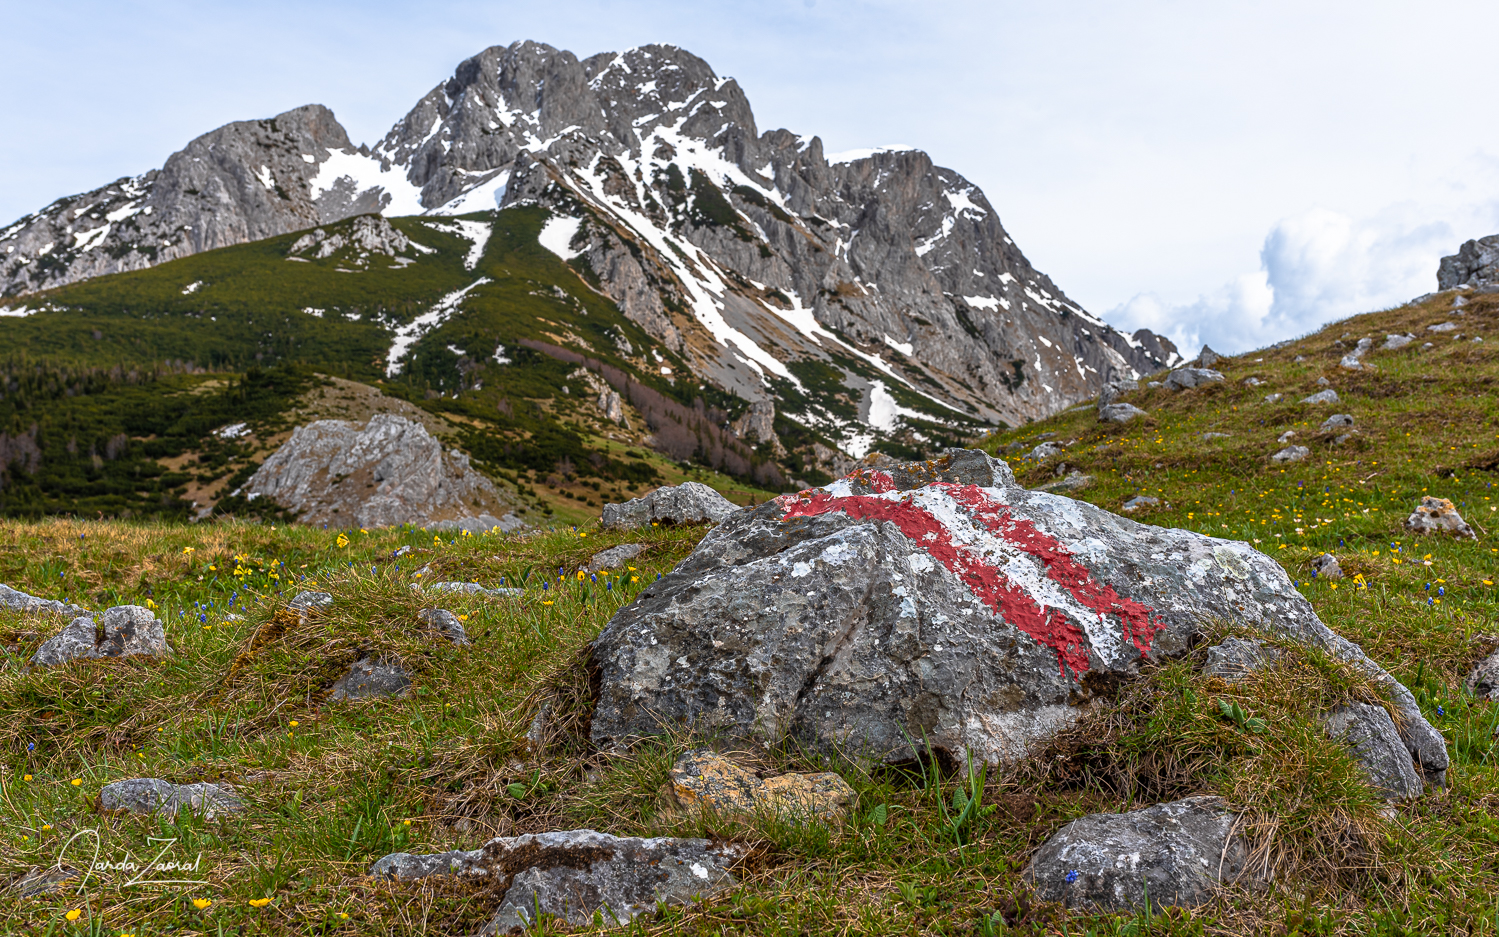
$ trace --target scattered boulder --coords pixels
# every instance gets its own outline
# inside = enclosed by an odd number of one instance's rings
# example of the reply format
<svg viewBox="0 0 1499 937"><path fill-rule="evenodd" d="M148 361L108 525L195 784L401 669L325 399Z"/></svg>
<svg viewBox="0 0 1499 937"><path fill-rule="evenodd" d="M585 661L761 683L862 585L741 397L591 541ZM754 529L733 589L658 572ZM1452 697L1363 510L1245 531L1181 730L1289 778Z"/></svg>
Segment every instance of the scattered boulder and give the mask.
<svg viewBox="0 0 1499 937"><path fill-rule="evenodd" d="M1146 387L1150 389L1157 389L1161 388L1165 386L1163 382L1159 381L1147 381Z"/></svg>
<svg viewBox="0 0 1499 937"><path fill-rule="evenodd" d="M1137 495L1129 499L1121 506L1121 510L1127 513L1131 513L1142 508L1156 505L1160 503L1160 499L1152 496Z"/></svg>
<svg viewBox="0 0 1499 937"><path fill-rule="evenodd" d="M163 625L150 610L140 606L126 605L108 608L101 617L102 625L97 625L92 617L82 616L74 619L57 635L42 644L29 662L33 666L48 667L79 659L118 658L137 655L164 656L172 651L166 640Z"/></svg>
<svg viewBox="0 0 1499 937"><path fill-rule="evenodd" d="M1056 442L1048 441L1042 443L1034 448L1025 457L1037 460L1044 460L1053 457L1062 453L1064 447Z"/></svg>
<svg viewBox="0 0 1499 937"><path fill-rule="evenodd" d="M1372 349L1373 342L1371 338L1366 337L1359 340L1355 349L1343 357L1340 363L1341 367L1352 370L1358 370L1364 368L1360 359Z"/></svg>
<svg viewBox="0 0 1499 937"><path fill-rule="evenodd" d="M1198 796L1120 814L1092 814L1065 825L1041 846L1022 875L1042 900L1063 902L1068 908L1105 911L1128 911L1146 908L1191 907L1206 903L1220 884L1234 882L1244 870L1248 853L1240 839L1231 835L1235 817L1218 797Z"/></svg>
<svg viewBox="0 0 1499 937"><path fill-rule="evenodd" d="M495 597L511 597L525 594L523 589L510 587L487 588L473 582L444 581L426 584L425 591L444 593L457 593Z"/></svg>
<svg viewBox="0 0 1499 937"><path fill-rule="evenodd" d="M1264 402L1268 404L1274 404L1283 399L1283 394L1279 393L1270 393L1264 398Z"/></svg>
<svg viewBox="0 0 1499 937"><path fill-rule="evenodd" d="M250 500L265 497L298 514L301 523L354 527L370 527L407 524L426 527L444 519L471 518L476 508L491 517L506 507L493 483L470 467L468 455L446 448L420 423L388 413L378 413L364 425L338 420L320 420L298 428L261 466L241 490Z"/></svg>
<svg viewBox="0 0 1499 937"><path fill-rule="evenodd" d="M703 809L722 814L751 815L773 813L792 818L814 818L830 821L844 817L857 795L842 777L832 772L808 774L791 773L764 778L712 750L695 750L682 755L671 770L666 793L676 807L685 810Z"/></svg>
<svg viewBox="0 0 1499 937"><path fill-rule="evenodd" d="M1290 443L1288 442L1298 434L1293 430L1287 430L1278 437L1277 438L1277 442L1281 444Z"/></svg>
<svg viewBox="0 0 1499 937"><path fill-rule="evenodd" d="M1208 346L1204 344L1198 356L1192 364L1194 367L1204 369L1211 368L1219 361L1221 356L1216 353Z"/></svg>
<svg viewBox="0 0 1499 937"><path fill-rule="evenodd" d="M1299 401L1304 404L1314 404L1339 403L1339 398L1335 390L1329 388L1313 394Z"/></svg>
<svg viewBox="0 0 1499 937"><path fill-rule="evenodd" d="M1424 792L1424 785L1390 715L1383 707L1360 703L1352 703L1335 709L1323 719L1329 735L1347 745L1372 786L1388 800L1404 800L1418 797Z"/></svg>
<svg viewBox="0 0 1499 937"><path fill-rule="evenodd" d="M1323 432L1328 432L1347 428L1353 426L1355 421L1351 415L1347 414L1335 414L1324 420L1320 427Z"/></svg>
<svg viewBox="0 0 1499 937"><path fill-rule="evenodd" d="M1233 434L1218 432L1205 432L1201 434L1201 438L1205 440L1221 439L1226 438L1231 438Z"/></svg>
<svg viewBox="0 0 1499 937"><path fill-rule="evenodd" d="M1100 407L1098 413L1100 422L1125 423L1138 417L1146 415L1146 411L1132 404L1125 402L1119 402Z"/></svg>
<svg viewBox="0 0 1499 937"><path fill-rule="evenodd" d="M460 646L467 646L471 644L461 620L455 614L448 610L439 608L424 608L418 612L418 618L439 631L454 644Z"/></svg>
<svg viewBox="0 0 1499 937"><path fill-rule="evenodd" d="M1414 341L1415 336L1411 334L1388 334L1382 348L1384 350L1395 350L1404 347Z"/></svg>
<svg viewBox="0 0 1499 937"><path fill-rule="evenodd" d="M1098 405L1100 410L1117 401L1119 397L1126 393L1137 391L1140 387L1137 380L1119 377L1115 377L1105 382L1100 392Z"/></svg>
<svg viewBox="0 0 1499 937"><path fill-rule="evenodd" d="M632 499L622 504L606 504L603 509L601 526L605 529L627 529L648 526L654 523L673 525L699 524L703 523L718 524L741 509L713 489L700 483L689 481L676 486L661 487L640 498Z"/></svg>
<svg viewBox="0 0 1499 937"><path fill-rule="evenodd" d="M644 544L622 544L615 547L604 550L594 555L585 568L589 572L597 572L626 565L628 561L637 557L645 550Z"/></svg>
<svg viewBox="0 0 1499 937"><path fill-rule="evenodd" d="M607 922L627 923L637 916L653 914L658 905L682 905L735 884L729 867L740 857L735 846L698 839L616 837L586 829L495 838L478 850L419 855L395 852L374 863L372 876L403 881L444 874L493 880L506 889L498 911L481 934L503 934L523 931L534 922L534 914L551 914L576 927L593 923L595 912L601 912Z"/></svg>
<svg viewBox="0 0 1499 937"><path fill-rule="evenodd" d="M589 649L599 680L590 738L603 749L667 730L707 730L722 738L799 744L806 750L892 762L909 760L924 747L992 763L1012 760L1080 715L1076 700L1094 681L1133 676L1143 663L1185 654L1202 620L1217 619L1320 647L1383 682L1400 708L1408 746L1435 777L1447 768L1446 746L1405 689L1352 644L1328 630L1276 561L1245 543L1137 523L1087 503L1019 487L1007 466L978 450L951 450L939 459L857 471L824 488L782 496L738 514L707 534L690 557L615 615Z"/></svg>
<svg viewBox="0 0 1499 937"><path fill-rule="evenodd" d="M1210 383L1224 381L1224 375L1217 371L1205 368L1185 367L1171 371L1164 383L1167 388L1173 390L1184 390Z"/></svg>
<svg viewBox="0 0 1499 937"><path fill-rule="evenodd" d="M507 512L501 518L488 514L438 521L427 525L427 530L440 531L465 531L475 535L497 531L506 534L529 527L526 523L512 513Z"/></svg>
<svg viewBox="0 0 1499 937"><path fill-rule="evenodd" d="M387 697L404 696L411 686L411 677L398 663L381 658L364 658L354 663L348 672L334 683L328 698L333 701L345 701Z"/></svg>
<svg viewBox="0 0 1499 937"><path fill-rule="evenodd" d="M178 785L156 778L135 778L107 784L100 790L98 804L100 810L106 812L126 812L140 814L164 814L171 819L183 807L210 820L222 815L243 814L245 806L233 789L225 785L202 783Z"/></svg>
<svg viewBox="0 0 1499 937"><path fill-rule="evenodd" d="M304 618L318 611L333 605L335 600L332 594L324 592L299 592L288 604L288 610L292 611Z"/></svg>
<svg viewBox="0 0 1499 937"><path fill-rule="evenodd" d="M1334 445L1341 445L1358 434L1358 430L1354 430L1347 433L1341 434L1335 437L1333 441Z"/></svg>
<svg viewBox="0 0 1499 937"><path fill-rule="evenodd" d="M1040 486L1035 490L1054 493L1076 491L1086 489L1094 484L1094 477L1074 470L1063 478Z"/></svg>
<svg viewBox="0 0 1499 937"><path fill-rule="evenodd" d="M1330 385L1330 381L1324 376L1319 377L1315 383L1320 386L1326 386Z"/></svg>
<svg viewBox="0 0 1499 937"><path fill-rule="evenodd" d="M1499 649L1495 651L1478 663L1467 679L1466 686L1473 695L1481 699L1499 700Z"/></svg>
<svg viewBox="0 0 1499 937"><path fill-rule="evenodd" d="M1306 447L1297 445L1289 445L1270 456L1272 462L1285 463L1302 461L1310 455L1310 449Z"/></svg>
<svg viewBox="0 0 1499 937"><path fill-rule="evenodd" d="M1248 674L1261 670L1278 660L1282 653L1279 649L1258 640L1230 637L1218 645L1208 648L1203 673L1209 676L1217 676L1229 682L1235 682Z"/></svg>
<svg viewBox="0 0 1499 937"><path fill-rule="evenodd" d="M1455 323L1449 321L1438 324L1427 326L1427 331L1437 333L1442 333L1456 330L1458 327Z"/></svg>
<svg viewBox="0 0 1499 937"><path fill-rule="evenodd" d="M0 607L28 614L50 613L71 616L85 616L91 614L89 609L55 600L44 599L0 583Z"/></svg>
<svg viewBox="0 0 1499 937"><path fill-rule="evenodd" d="M1313 577L1334 580L1343 578L1344 574L1335 555L1328 553L1324 553L1312 560Z"/></svg>
<svg viewBox="0 0 1499 937"><path fill-rule="evenodd" d="M1448 533L1458 537L1476 539L1476 535L1461 516L1456 507L1450 499L1425 496L1405 522L1406 529L1419 533Z"/></svg>

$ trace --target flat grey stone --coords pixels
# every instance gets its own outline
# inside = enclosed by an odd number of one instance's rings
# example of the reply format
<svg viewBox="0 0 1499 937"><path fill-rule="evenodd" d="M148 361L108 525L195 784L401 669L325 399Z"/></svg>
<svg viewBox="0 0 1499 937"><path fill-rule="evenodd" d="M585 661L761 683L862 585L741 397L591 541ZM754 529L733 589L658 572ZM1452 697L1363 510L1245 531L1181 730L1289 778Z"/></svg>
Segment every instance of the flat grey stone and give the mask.
<svg viewBox="0 0 1499 937"><path fill-rule="evenodd" d="M1201 438L1205 440L1221 439L1226 438L1231 438L1232 434L1219 432L1205 432L1201 434Z"/></svg>
<svg viewBox="0 0 1499 937"><path fill-rule="evenodd" d="M464 626L457 616L449 610L437 608L426 608L418 611L418 618L440 631L454 644L460 646L467 646L471 643L467 635Z"/></svg>
<svg viewBox="0 0 1499 937"><path fill-rule="evenodd" d="M1442 333L1456 330L1458 327L1455 323L1448 321L1442 323L1428 326L1426 331L1437 333Z"/></svg>
<svg viewBox="0 0 1499 937"><path fill-rule="evenodd" d="M525 594L523 589L509 587L487 588L472 582L442 581L428 584L424 587L427 591L489 596L494 597L511 597Z"/></svg>
<svg viewBox="0 0 1499 937"><path fill-rule="evenodd" d="M1063 452L1065 447L1053 441L1047 441L1038 445L1027 454L1027 458L1038 460L1044 460L1055 456Z"/></svg>
<svg viewBox="0 0 1499 937"><path fill-rule="evenodd" d="M233 790L227 786L208 783L198 783L179 785L155 778L136 778L109 783L100 790L99 799L100 809L107 812L127 812L141 814L160 813L174 818L180 808L185 808L208 819L244 812L244 804Z"/></svg>
<svg viewBox="0 0 1499 937"><path fill-rule="evenodd" d="M1415 336L1410 334L1388 334L1382 346L1382 350L1395 350L1404 347L1414 341Z"/></svg>
<svg viewBox="0 0 1499 937"><path fill-rule="evenodd" d="M1346 745L1374 788L1389 800L1404 800L1420 796L1424 790L1423 780L1390 715L1383 707L1359 703L1353 703L1337 708L1325 717L1324 722L1329 734Z"/></svg>
<svg viewBox="0 0 1499 937"><path fill-rule="evenodd" d="M1280 393L1272 393L1265 396L1264 402L1268 404L1274 404L1280 401L1284 395Z"/></svg>
<svg viewBox="0 0 1499 937"><path fill-rule="evenodd" d="M44 870L33 868L6 887L6 891L19 897L34 897L63 891L65 886L76 879L80 873L77 869L65 866L56 866Z"/></svg>
<svg viewBox="0 0 1499 937"><path fill-rule="evenodd" d="M1310 455L1310 449L1306 447L1297 445L1291 445L1275 453L1270 457L1273 462L1281 463L1302 461Z"/></svg>
<svg viewBox="0 0 1499 937"><path fill-rule="evenodd" d="M1343 578L1344 574L1335 556L1329 553L1323 553L1311 561L1314 577L1334 580Z"/></svg>
<svg viewBox="0 0 1499 937"><path fill-rule="evenodd" d="M299 592L288 604L288 609L304 613L329 607L334 604L334 598L330 593L322 592Z"/></svg>
<svg viewBox="0 0 1499 937"><path fill-rule="evenodd" d="M1347 428L1353 426L1355 422L1354 418L1348 414L1334 414L1322 422L1320 429L1324 432Z"/></svg>
<svg viewBox="0 0 1499 937"><path fill-rule="evenodd" d="M1122 505L1121 510L1127 513L1136 511L1141 508L1155 505L1160 503L1160 499L1152 496L1137 495L1128 500Z"/></svg>
<svg viewBox="0 0 1499 937"><path fill-rule="evenodd" d="M599 911L607 924L624 924L639 916L651 916L659 905L683 905L735 884L729 868L739 855L735 846L696 839L616 837L586 829L495 838L478 850L422 855L395 853L376 861L370 873L379 879L410 880L439 874L509 882L497 913L481 933L499 934L523 931L533 923L536 912L554 915L572 926L590 925Z"/></svg>
<svg viewBox="0 0 1499 937"><path fill-rule="evenodd" d="M649 526L653 523L673 525L720 523L741 509L713 489L700 483L688 481L676 486L661 487L641 498L632 499L622 504L607 504L603 507L601 526L606 529L627 529Z"/></svg>
<svg viewBox="0 0 1499 937"><path fill-rule="evenodd" d="M97 626L91 617L75 618L57 635L42 644L29 662L33 666L48 667L78 659L101 659L140 655L163 656L171 652L161 623L150 610L140 606L127 605L108 608L101 616L101 624Z"/></svg>
<svg viewBox="0 0 1499 937"><path fill-rule="evenodd" d="M1035 490L1047 492L1066 492L1082 490L1092 486L1095 481L1094 477L1077 471L1073 471L1063 478L1040 486Z"/></svg>
<svg viewBox="0 0 1499 937"><path fill-rule="evenodd" d="M1211 383L1224 381L1224 375L1217 371L1205 368L1187 367L1171 371L1164 383L1168 389L1177 390L1189 389Z"/></svg>
<svg viewBox="0 0 1499 937"><path fill-rule="evenodd" d="M1119 402L1100 407L1098 412L1100 422L1125 423L1138 417L1146 415L1146 411L1132 404L1125 402Z"/></svg>
<svg viewBox="0 0 1499 937"><path fill-rule="evenodd" d="M1300 403L1309 404L1338 403L1339 398L1335 390L1328 388L1302 399Z"/></svg>
<svg viewBox="0 0 1499 937"><path fill-rule="evenodd" d="M640 555L646 547L641 544L622 544L596 553L587 565L586 570L590 572L597 572L626 565L631 560Z"/></svg>
<svg viewBox="0 0 1499 937"><path fill-rule="evenodd" d="M401 696L405 695L411 685L410 675L400 666L382 659L365 658L352 665L348 673L338 679L332 687L329 698L333 701L342 701Z"/></svg>
<svg viewBox="0 0 1499 937"><path fill-rule="evenodd" d="M1233 882L1243 872L1248 853L1237 837L1230 838L1234 817L1218 797L1198 796L1120 814L1092 814L1064 826L1041 846L1022 875L1042 900L1057 901L1077 910L1126 911L1145 909L1147 900L1152 911L1172 907L1195 907L1208 901L1220 884Z"/></svg>
<svg viewBox="0 0 1499 937"><path fill-rule="evenodd" d="M1230 682L1236 682L1248 674L1259 671L1279 659L1281 651L1260 641L1231 637L1208 649L1203 671L1205 675L1219 677Z"/></svg>
<svg viewBox="0 0 1499 937"><path fill-rule="evenodd" d="M50 613L71 616L82 616L92 614L85 608L55 600L43 599L0 583L0 607L29 614Z"/></svg>
<svg viewBox="0 0 1499 937"><path fill-rule="evenodd" d="M1358 357L1354 355L1350 354L1342 357L1340 361L1340 367L1351 370L1360 370L1363 366Z"/></svg>

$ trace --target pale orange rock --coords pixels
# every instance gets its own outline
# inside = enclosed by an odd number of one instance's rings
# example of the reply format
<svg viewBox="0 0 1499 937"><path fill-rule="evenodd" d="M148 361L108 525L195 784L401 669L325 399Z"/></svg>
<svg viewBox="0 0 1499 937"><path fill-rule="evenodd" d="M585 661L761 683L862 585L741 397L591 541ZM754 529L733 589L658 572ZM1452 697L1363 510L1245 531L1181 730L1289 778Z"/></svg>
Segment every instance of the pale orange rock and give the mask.
<svg viewBox="0 0 1499 937"><path fill-rule="evenodd" d="M696 750L681 756L671 771L667 791L671 800L681 809L706 809L725 814L777 813L786 816L835 820L845 815L855 796L853 789L837 773L787 774L765 778L719 754L708 750Z"/></svg>

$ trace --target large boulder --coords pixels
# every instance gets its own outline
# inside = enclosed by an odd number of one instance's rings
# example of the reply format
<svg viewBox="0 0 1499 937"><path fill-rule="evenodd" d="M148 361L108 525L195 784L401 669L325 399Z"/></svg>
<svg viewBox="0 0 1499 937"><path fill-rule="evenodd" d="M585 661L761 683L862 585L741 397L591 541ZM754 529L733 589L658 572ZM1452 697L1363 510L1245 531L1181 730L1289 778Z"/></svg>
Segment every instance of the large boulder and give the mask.
<svg viewBox="0 0 1499 937"><path fill-rule="evenodd" d="M823 489L785 495L734 516L707 534L690 557L617 614L591 646L600 686L590 732L601 747L683 727L775 744L790 738L810 750L902 762L924 746L993 763L1022 756L1033 742L1076 720L1094 693L1149 661L1182 654L1204 622L1216 620L1286 635L1349 661L1385 682L1403 717L1406 744L1436 781L1447 766L1446 744L1422 716L1411 694L1348 641L1327 629L1278 564L1246 543L1133 522L1087 503L1019 487L1007 465L975 450L951 450L939 460L857 471Z"/></svg>
<svg viewBox="0 0 1499 937"><path fill-rule="evenodd" d="M629 529L658 524L677 525L707 523L719 523L741 509L714 489L700 483L688 481L676 486L661 487L640 498L632 499L622 504L605 504L602 513L601 526L606 529Z"/></svg>
<svg viewBox="0 0 1499 937"><path fill-rule="evenodd" d="M240 491L250 500L265 497L296 513L301 522L354 528L411 524L426 526L437 522L487 516L476 524L486 531L506 507L493 483L471 468L467 455L448 449L421 424L389 413L378 413L364 425L338 420L320 420L298 428L260 467Z"/></svg>
<svg viewBox="0 0 1499 937"><path fill-rule="evenodd" d="M98 625L92 617L82 616L74 619L57 635L42 644L29 662L33 666L48 667L79 659L119 658L138 655L163 656L172 651L166 640L163 625L149 609L139 606L127 605L111 607L104 612Z"/></svg>
<svg viewBox="0 0 1499 937"><path fill-rule="evenodd" d="M1394 721L1383 707L1360 703L1352 703L1335 709L1323 719L1329 735L1345 744L1372 787L1388 800L1403 800L1419 797L1424 791L1422 776L1416 771L1409 753L1403 745Z"/></svg>
<svg viewBox="0 0 1499 937"><path fill-rule="evenodd" d="M539 913L554 915L575 927L591 924L597 911L609 922L627 923L638 915L652 915L659 905L681 905L734 883L729 868L739 855L732 845L711 843L705 839L623 838L584 829L496 838L477 850L418 855L396 852L377 861L370 871L374 877L407 881L440 874L491 880L505 889L497 914L480 933L501 934L524 931Z"/></svg>
<svg viewBox="0 0 1499 937"><path fill-rule="evenodd" d="M1233 882L1244 869L1248 850L1232 832L1234 817L1217 797L1199 796L1120 814L1092 814L1064 826L1041 846L1022 875L1042 900L1059 901L1074 909L1121 911L1175 906L1190 907L1207 902L1221 882Z"/></svg>
<svg viewBox="0 0 1499 937"><path fill-rule="evenodd" d="M1225 380L1223 373L1206 368L1186 367L1174 370L1169 374L1164 383L1166 388L1172 390L1182 390Z"/></svg>

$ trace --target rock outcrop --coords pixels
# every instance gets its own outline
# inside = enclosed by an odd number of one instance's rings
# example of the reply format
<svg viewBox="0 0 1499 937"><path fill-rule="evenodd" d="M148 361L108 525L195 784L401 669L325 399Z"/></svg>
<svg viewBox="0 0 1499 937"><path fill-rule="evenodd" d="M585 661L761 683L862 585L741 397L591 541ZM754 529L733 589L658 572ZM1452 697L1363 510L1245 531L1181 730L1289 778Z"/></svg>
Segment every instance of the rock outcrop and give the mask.
<svg viewBox="0 0 1499 937"><path fill-rule="evenodd" d="M912 758L921 745L993 763L1022 756L1034 742L1077 719L1094 687L1136 673L1142 663L1185 653L1189 639L1206 619L1238 623L1322 648L1383 681L1400 711L1405 744L1431 780L1439 783L1447 766L1446 745L1405 689L1352 644L1327 629L1276 562L1244 543L1136 523L1084 502L1020 488L1006 465L977 450L952 450L939 460L858 471L826 488L784 496L730 518L708 533L690 557L617 614L591 646L600 686L590 732L599 746L624 745L636 737L685 728L771 743L792 739L810 750L896 761Z"/></svg>
<svg viewBox="0 0 1499 937"><path fill-rule="evenodd" d="M86 616L75 618L57 635L42 644L29 662L33 666L48 667L80 659L119 658L138 655L163 656L171 652L165 636L163 625L148 608L127 604L106 609L97 625L94 618Z"/></svg>
<svg viewBox="0 0 1499 937"><path fill-rule="evenodd" d="M0 583L0 607L25 614L36 614L47 613L72 616L88 615L89 609L56 600L44 599Z"/></svg>
<svg viewBox="0 0 1499 937"><path fill-rule="evenodd" d="M505 890L497 914L480 933L507 934L528 929L537 913L550 914L575 927L593 924L596 911L608 922L627 923L637 916L653 914L658 905L683 905L734 883L730 868L739 856L735 846L694 839L614 837L587 829L496 838L477 850L418 855L396 852L377 861L370 871L375 878L413 880L435 875L451 875L492 881Z"/></svg>
<svg viewBox="0 0 1499 937"><path fill-rule="evenodd" d="M679 485L659 488L640 498L632 499L622 504L605 503L602 514L601 526L606 529L630 529L658 524L676 525L708 523L719 523L741 509L713 489L700 483L688 481Z"/></svg>
<svg viewBox="0 0 1499 937"><path fill-rule="evenodd" d="M1481 292L1489 292L1499 288L1499 234L1464 242L1456 254L1441 258L1437 275L1439 291L1465 286L1472 287Z"/></svg>
<svg viewBox="0 0 1499 937"><path fill-rule="evenodd" d="M262 464L241 491L250 499L265 497L294 512L302 523L352 527L371 527L407 524L425 525L444 520L460 520L503 509L504 504L494 485L471 467L467 456L455 450L448 450L419 423L395 415L379 413L363 425L337 420L320 420L299 428Z"/></svg>

